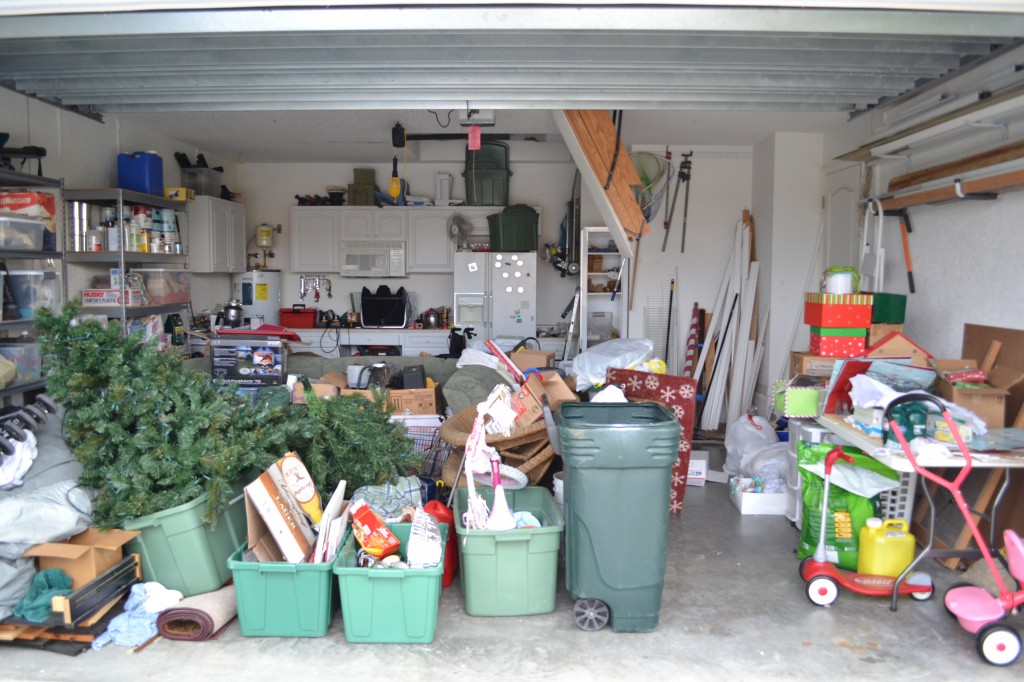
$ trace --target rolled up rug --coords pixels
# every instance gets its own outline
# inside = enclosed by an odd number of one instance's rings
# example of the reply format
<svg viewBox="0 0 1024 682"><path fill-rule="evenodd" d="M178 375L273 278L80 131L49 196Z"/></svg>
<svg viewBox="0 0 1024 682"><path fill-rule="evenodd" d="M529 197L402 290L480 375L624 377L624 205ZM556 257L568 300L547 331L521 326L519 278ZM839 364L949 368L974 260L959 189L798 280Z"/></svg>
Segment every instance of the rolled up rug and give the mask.
<svg viewBox="0 0 1024 682"><path fill-rule="evenodd" d="M212 592L191 596L181 600L177 605L160 613L157 620L157 627L160 634L169 639L191 641L204 641L214 638L226 624L237 616L237 607L234 583Z"/></svg>

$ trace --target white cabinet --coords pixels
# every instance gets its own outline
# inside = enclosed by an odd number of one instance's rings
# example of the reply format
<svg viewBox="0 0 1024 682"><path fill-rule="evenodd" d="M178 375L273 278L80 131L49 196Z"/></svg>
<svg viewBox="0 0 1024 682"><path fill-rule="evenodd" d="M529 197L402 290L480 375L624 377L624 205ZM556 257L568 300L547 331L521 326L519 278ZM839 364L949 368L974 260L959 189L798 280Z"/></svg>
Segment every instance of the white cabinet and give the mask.
<svg viewBox="0 0 1024 682"><path fill-rule="evenodd" d="M198 273L235 273L244 272L246 268L246 242L244 205L210 196L198 196L188 205L190 269Z"/></svg>
<svg viewBox="0 0 1024 682"><path fill-rule="evenodd" d="M456 211L451 208L408 209L408 218L407 269L409 273L453 273L455 244L448 234L448 220Z"/></svg>
<svg viewBox="0 0 1024 682"><path fill-rule="evenodd" d="M338 208L292 207L291 212L290 244L291 248L291 271L296 273L309 272L335 272L339 271L338 250L340 229L339 212ZM351 229L356 230L362 223L364 234L369 234L371 217L368 209L347 213Z"/></svg>
<svg viewBox="0 0 1024 682"><path fill-rule="evenodd" d="M373 232L370 238L375 241L405 241L407 237L407 217L408 209L398 208L381 208L374 211Z"/></svg>
<svg viewBox="0 0 1024 682"><path fill-rule="evenodd" d="M291 271L296 273L307 272L338 272L340 268L339 252L341 241L405 241L407 236L406 225L406 209L397 208L387 209L360 207L291 207Z"/></svg>
<svg viewBox="0 0 1024 682"><path fill-rule="evenodd" d="M401 349L403 356L418 356L424 353L434 356L448 353L449 347L449 330L417 330L404 332Z"/></svg>
<svg viewBox="0 0 1024 682"><path fill-rule="evenodd" d="M375 232L374 219L377 209L369 208L336 208L332 209L317 209L331 212L336 226L337 240L342 241L362 241L373 240Z"/></svg>
<svg viewBox="0 0 1024 682"><path fill-rule="evenodd" d="M607 227L583 227L581 241L585 256L581 258L580 283L581 294L579 330L579 347L581 351L610 338L613 328L620 338L628 338L628 308L629 260L618 252Z"/></svg>

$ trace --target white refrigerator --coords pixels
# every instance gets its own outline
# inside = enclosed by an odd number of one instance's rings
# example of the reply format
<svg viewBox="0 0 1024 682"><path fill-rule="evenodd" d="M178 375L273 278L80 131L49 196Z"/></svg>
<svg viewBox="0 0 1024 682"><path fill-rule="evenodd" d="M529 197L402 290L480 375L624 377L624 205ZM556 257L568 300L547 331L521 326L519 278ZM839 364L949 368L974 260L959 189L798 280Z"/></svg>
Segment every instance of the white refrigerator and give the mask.
<svg viewBox="0 0 1024 682"><path fill-rule="evenodd" d="M461 328L473 327L479 339L509 338L518 340L536 336L536 302L537 252L484 252L456 251L455 256L453 326Z"/></svg>

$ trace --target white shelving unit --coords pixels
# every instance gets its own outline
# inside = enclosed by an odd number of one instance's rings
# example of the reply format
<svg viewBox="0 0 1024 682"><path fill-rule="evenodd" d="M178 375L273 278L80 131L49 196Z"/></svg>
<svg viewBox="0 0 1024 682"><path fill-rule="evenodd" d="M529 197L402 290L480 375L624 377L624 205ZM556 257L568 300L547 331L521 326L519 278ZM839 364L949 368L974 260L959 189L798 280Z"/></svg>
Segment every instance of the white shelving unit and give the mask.
<svg viewBox="0 0 1024 682"><path fill-rule="evenodd" d="M580 351L610 338L611 329L617 330L619 338L628 338L629 259L618 251L607 227L602 226L582 227L582 243L584 256L581 260L580 279L581 292L579 330L579 347ZM598 317L608 319L608 325L601 328L595 326Z"/></svg>

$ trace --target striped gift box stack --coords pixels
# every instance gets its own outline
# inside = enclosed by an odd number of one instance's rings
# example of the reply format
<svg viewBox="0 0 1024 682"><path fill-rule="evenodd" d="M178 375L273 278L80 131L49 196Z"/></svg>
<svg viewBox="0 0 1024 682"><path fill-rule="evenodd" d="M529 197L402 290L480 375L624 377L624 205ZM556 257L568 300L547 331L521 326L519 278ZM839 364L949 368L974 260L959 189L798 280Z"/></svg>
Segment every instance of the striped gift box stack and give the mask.
<svg viewBox="0 0 1024 682"><path fill-rule="evenodd" d="M834 294L809 292L804 295L804 322L811 327L810 345L809 352L814 355L822 357L857 357L864 354L866 347L866 338L872 322L873 294Z"/></svg>

